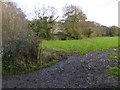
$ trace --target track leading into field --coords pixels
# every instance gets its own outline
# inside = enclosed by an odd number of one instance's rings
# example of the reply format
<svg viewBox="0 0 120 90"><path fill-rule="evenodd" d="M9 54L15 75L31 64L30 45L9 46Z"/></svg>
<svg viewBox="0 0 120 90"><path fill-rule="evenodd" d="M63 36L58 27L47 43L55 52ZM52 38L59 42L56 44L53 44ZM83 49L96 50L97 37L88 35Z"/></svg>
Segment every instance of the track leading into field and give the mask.
<svg viewBox="0 0 120 90"><path fill-rule="evenodd" d="M110 88L116 85L118 85L118 78L114 76L108 76L106 72L106 69L110 66L114 66L118 64L118 60L112 60L108 58L108 56L113 54L117 54L117 52L113 52L113 51L117 49L113 48L115 49L106 50L102 51L91 51L86 54L82 56L78 55L79 54L74 54L70 56L69 56L67 60L63 60L58 63L57 64L50 67L38 70L31 73L19 76L17 76L7 77L3 76L3 80L2 82L3 88L88 88L98 87L105 88L109 87ZM112 50L112 52L110 51Z"/></svg>

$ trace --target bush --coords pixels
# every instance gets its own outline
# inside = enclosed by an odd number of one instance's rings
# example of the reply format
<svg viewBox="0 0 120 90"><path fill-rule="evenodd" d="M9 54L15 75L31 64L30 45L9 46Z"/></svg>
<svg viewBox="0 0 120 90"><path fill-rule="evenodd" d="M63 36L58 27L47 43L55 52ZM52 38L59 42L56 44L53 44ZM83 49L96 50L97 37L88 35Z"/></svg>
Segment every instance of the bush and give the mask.
<svg viewBox="0 0 120 90"><path fill-rule="evenodd" d="M57 39L62 40L66 40L67 39L66 35L62 32L59 32L56 34L53 35L56 36Z"/></svg>
<svg viewBox="0 0 120 90"><path fill-rule="evenodd" d="M4 71L3 73L9 72L13 72L13 73L17 71L20 71L20 68L22 71L22 68L26 68L27 67L27 63L30 59L31 61L32 62L37 63L37 58L38 48L39 42L39 38L35 36L35 34L31 31L28 32L27 29L25 32L20 34L21 35L15 36L18 38L11 38L5 42L3 41L4 42L3 49L3 71ZM10 37L12 36L8 36L6 37ZM7 68L7 72L6 70Z"/></svg>
<svg viewBox="0 0 120 90"><path fill-rule="evenodd" d="M31 67L28 64L28 62L30 62L34 64L37 63L37 60L38 46L40 42L39 41L39 37L37 37L33 31L28 28L28 21L25 17L25 15L20 8L18 8L16 4L11 2L7 3L3 2L1 4L3 9L2 10L2 37L3 55L2 61L3 63L3 74L8 73L8 74L12 73L13 74L18 73L22 71L26 68Z"/></svg>
<svg viewBox="0 0 120 90"><path fill-rule="evenodd" d="M84 30L84 35L88 37L86 38L89 38L93 32L91 29L92 28L89 28Z"/></svg>

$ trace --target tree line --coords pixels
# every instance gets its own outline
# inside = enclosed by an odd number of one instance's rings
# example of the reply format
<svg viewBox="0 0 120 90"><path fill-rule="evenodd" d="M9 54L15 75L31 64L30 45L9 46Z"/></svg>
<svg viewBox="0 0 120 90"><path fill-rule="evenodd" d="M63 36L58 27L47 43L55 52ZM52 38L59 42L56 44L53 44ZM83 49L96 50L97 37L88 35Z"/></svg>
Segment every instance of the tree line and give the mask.
<svg viewBox="0 0 120 90"><path fill-rule="evenodd" d="M112 26L108 27L104 25L100 25L99 23L92 21L88 21L86 15L79 6L71 5L65 5L67 6L63 7L63 15L62 19L60 19L56 21L57 18L55 16L55 14L54 15L52 14L48 16L46 16L46 13L48 12L42 12L43 13L45 14L40 14L41 12L43 10L40 9L35 12L37 12L36 14L38 18L31 21L30 22L30 26L34 32L35 31L38 35L39 32L39 36L43 38L44 39L48 39L46 40L53 39L58 39L62 40L71 39L81 39L93 37L110 36L110 37L114 36L118 36L119 35L118 31L120 28L116 26ZM56 8L52 8L51 12L53 12L54 14L54 9ZM53 19L54 17L55 19Z"/></svg>

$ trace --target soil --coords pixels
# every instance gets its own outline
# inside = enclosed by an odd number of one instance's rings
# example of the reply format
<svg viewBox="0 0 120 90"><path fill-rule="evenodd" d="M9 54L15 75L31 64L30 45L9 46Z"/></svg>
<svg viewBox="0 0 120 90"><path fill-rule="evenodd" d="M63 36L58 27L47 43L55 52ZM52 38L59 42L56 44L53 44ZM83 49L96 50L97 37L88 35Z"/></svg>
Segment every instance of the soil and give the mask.
<svg viewBox="0 0 120 90"><path fill-rule="evenodd" d="M84 55L74 54L73 54L66 59L64 60L60 60L56 65L50 66L51 67L41 69L28 74L13 76L3 76L2 79L2 84L3 88L96 88L111 88L116 86L117 84L118 86L119 81L117 76L109 76L106 71L109 67L112 67L118 65L118 61L120 60L113 60L109 58L108 57L108 56L113 54L117 54L116 50L118 50L118 48L111 48L111 49L100 51L90 51Z"/></svg>

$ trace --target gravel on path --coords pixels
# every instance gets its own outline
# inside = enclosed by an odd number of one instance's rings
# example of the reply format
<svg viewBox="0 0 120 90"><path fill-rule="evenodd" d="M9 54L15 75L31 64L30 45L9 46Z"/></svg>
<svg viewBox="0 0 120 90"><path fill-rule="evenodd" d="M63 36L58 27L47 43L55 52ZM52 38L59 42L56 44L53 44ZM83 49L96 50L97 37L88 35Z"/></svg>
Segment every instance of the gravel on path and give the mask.
<svg viewBox="0 0 120 90"><path fill-rule="evenodd" d="M10 76L12 77L7 76L3 76L2 80L2 84L3 88L92 88L96 87L105 88L111 88L116 85L118 85L118 77L114 76L108 76L106 71L108 67L117 65L119 60L112 60L108 58L108 56L113 54L117 54L117 52L112 52L109 50L115 50L118 48L112 48L112 49L101 51L90 51L84 55L82 56L81 56L78 54L74 54L70 56L69 56L67 60L63 60L59 62L55 65L35 71L31 73L18 76Z"/></svg>

